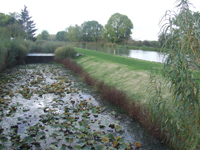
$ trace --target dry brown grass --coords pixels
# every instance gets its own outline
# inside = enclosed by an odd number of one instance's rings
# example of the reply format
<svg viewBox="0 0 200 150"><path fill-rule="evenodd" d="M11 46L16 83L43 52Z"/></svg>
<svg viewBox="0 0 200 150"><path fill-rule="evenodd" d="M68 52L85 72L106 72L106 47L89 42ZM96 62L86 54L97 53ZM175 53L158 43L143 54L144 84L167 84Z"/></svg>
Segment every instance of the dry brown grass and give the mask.
<svg viewBox="0 0 200 150"><path fill-rule="evenodd" d="M126 93L128 98L138 100L142 102L143 103L147 102L149 97L149 93L146 90L148 86L149 82L149 77L150 73L147 71L134 71L124 65L114 63L102 62L97 62L91 58L88 57L76 62L80 65L93 77L101 81L103 81L112 86L114 86L118 89L122 90Z"/></svg>

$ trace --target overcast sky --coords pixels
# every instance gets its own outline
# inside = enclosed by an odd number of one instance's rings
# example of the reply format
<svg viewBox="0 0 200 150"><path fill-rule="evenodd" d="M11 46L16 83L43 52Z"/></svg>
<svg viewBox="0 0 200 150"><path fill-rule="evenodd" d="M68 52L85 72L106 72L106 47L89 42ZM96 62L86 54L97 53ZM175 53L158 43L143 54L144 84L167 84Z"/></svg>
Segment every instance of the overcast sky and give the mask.
<svg viewBox="0 0 200 150"><path fill-rule="evenodd" d="M41 33L43 30L47 30L51 34L55 34L59 31L65 30L65 28L76 24L81 25L85 21L90 21L95 20L104 26L112 15L117 12L124 15L127 15L134 25L134 29L132 31L132 35L133 39L138 40L157 40L158 36L159 29L159 21L161 17L165 14L166 10L171 10L174 8L176 0L113 0L55 0L49 1L51 0L4 0L0 6L0 12L7 14L10 12L16 12L20 13L26 4L30 15L36 24L37 34ZM192 2L195 7L194 11L200 11L200 0L191 0L191 4Z"/></svg>

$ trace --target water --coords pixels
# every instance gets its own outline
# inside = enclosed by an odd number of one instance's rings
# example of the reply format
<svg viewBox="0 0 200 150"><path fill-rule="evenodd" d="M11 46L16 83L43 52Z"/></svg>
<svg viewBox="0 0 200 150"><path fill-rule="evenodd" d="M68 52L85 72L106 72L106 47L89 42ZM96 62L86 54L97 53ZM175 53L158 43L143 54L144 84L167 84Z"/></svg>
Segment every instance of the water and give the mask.
<svg viewBox="0 0 200 150"><path fill-rule="evenodd" d="M77 47L88 49L97 51L106 53L118 55L127 57L139 59L143 60L156 62L163 63L166 57L167 56L163 53L152 51L136 50L132 50L124 48L113 48L105 47L107 48L102 47L90 46L84 46L81 45Z"/></svg>
<svg viewBox="0 0 200 150"><path fill-rule="evenodd" d="M166 57L167 56L162 53L157 52L153 51L149 51L137 50L130 50L129 56L128 57L140 59L148 61L151 61L163 63L163 62Z"/></svg>
<svg viewBox="0 0 200 150"><path fill-rule="evenodd" d="M126 143L130 143L133 149L137 148L134 142L139 142L141 145L141 150L143 149L147 150L156 149L168 150L169 148L159 141L147 133L145 131L138 122L130 118L126 115L117 113L113 107L109 106L109 104L103 105L101 97L90 87L84 83L70 71L58 66L50 64L32 64L24 66L19 66L0 74L1 79L0 88L0 116L1 114L0 123L0 149L12 149L10 148L20 149L24 148L36 150L37 149L45 149L49 148L56 149L77 149L74 147L81 147L81 149L91 149L94 147L105 147L103 148L113 147L113 141L119 142L118 149L125 149ZM104 137L110 141L101 142Z"/></svg>

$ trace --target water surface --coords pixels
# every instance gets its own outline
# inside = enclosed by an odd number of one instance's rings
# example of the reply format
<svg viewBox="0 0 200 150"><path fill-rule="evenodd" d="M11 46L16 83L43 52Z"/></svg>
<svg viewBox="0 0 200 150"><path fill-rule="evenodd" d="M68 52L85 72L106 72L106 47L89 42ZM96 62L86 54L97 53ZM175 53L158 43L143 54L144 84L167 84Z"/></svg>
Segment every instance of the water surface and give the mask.
<svg viewBox="0 0 200 150"><path fill-rule="evenodd" d="M105 102L96 91L87 85L78 77L69 70L67 70L63 67L50 64L30 64L23 66L18 66L12 69L8 69L4 73L0 74L0 116L0 149L34 149L32 150L41 149L88 149L123 149L130 147L133 149L137 148L135 142L140 143L141 147L140 149L151 150L151 149L155 150L160 149L165 150L170 149L160 141L154 138L143 129L138 122L130 118L125 114L121 114L117 113L116 108Z"/></svg>
<svg viewBox="0 0 200 150"><path fill-rule="evenodd" d="M118 55L127 57L139 59L143 60L156 62L163 63L166 57L167 56L163 53L154 51L138 50L133 50L125 48L115 48L103 47L87 46L79 46L77 47L88 49L97 51L106 53Z"/></svg>

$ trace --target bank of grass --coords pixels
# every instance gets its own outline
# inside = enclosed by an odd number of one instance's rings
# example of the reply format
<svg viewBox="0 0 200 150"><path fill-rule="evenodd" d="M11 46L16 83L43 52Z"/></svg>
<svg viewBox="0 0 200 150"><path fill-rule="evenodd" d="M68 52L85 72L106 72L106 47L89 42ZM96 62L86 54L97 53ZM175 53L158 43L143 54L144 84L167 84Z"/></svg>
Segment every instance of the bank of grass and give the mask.
<svg viewBox="0 0 200 150"><path fill-rule="evenodd" d="M149 94L147 91L147 89L149 82L150 73L153 67L160 69L161 69L163 64L135 59L114 55L84 49L76 48L76 52L80 53L84 54L84 55L75 59L76 62L83 67L83 69L87 72L93 77L108 84L108 85L113 86L120 90L124 91L127 95L127 98L131 99L134 101L139 101L142 103L147 103L149 99ZM160 71L157 73L161 75Z"/></svg>

